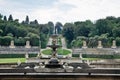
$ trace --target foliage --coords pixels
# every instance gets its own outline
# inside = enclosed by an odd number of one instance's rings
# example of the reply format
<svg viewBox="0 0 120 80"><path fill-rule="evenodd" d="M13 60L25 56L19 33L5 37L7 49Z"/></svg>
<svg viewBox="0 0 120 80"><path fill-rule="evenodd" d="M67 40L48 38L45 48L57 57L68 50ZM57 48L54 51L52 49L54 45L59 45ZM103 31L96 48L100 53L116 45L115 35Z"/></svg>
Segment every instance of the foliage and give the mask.
<svg viewBox="0 0 120 80"><path fill-rule="evenodd" d="M63 28L63 36L66 37L67 41L67 43L68 45L66 46L71 47L71 45L70 44L74 38L75 34L74 36L74 24L70 23L66 23Z"/></svg>
<svg viewBox="0 0 120 80"><path fill-rule="evenodd" d="M3 36L5 37L0 37L0 43L3 47L3 44L5 46L9 46L10 45L10 41L14 38L10 36Z"/></svg>
<svg viewBox="0 0 120 80"><path fill-rule="evenodd" d="M10 13L8 20L9 21L13 21L13 18L11 14Z"/></svg>
<svg viewBox="0 0 120 80"><path fill-rule="evenodd" d="M110 17L106 17L105 19L100 19L95 21L97 22L93 23L89 20L83 21L81 22L79 21L73 23L75 24L71 23L68 24L67 22L63 27L63 35L66 39L68 48L69 47L80 47L82 46L82 42L84 39L87 43L88 47L97 47L98 41L100 40L102 41L102 45L105 47L110 47L112 44L112 40L116 40L117 44L117 46L120 46L120 38L119 40L120 34L120 17L116 18L112 16L108 16ZM78 38L80 37L83 36L85 39ZM73 26L75 27L70 27Z"/></svg>
<svg viewBox="0 0 120 80"><path fill-rule="evenodd" d="M61 22L57 22L54 26L53 22L49 21L48 23L44 24L39 24L37 20L29 21L29 16L26 16L25 20L20 23L18 18L14 20L14 19L11 13L8 18L5 16L1 14L0 15L0 45L4 46L8 46L10 41L11 40L15 40L15 42L17 45L18 46L24 45L26 40L25 37L29 37L29 39L26 39L32 41L30 42L32 46L39 46L39 45L41 41L41 47L44 48L45 48L49 37L54 32L54 28L57 29L58 33L59 34L63 33L61 34L66 38L67 46L68 48L77 47L81 47L82 45L83 40L85 40L87 43L88 47L96 47L98 43L98 40L101 40L104 47L110 47L112 44L112 40L116 40L117 44L117 46L120 46L120 38L119 40L120 34L120 17L109 16L104 19L100 19L96 20L93 24L93 22L89 20L83 21L77 21L73 23L65 23L63 26ZM21 39L18 38L22 37L21 38ZM20 42L21 41L23 42Z"/></svg>
<svg viewBox="0 0 120 80"><path fill-rule="evenodd" d="M50 35L53 34L54 30L54 26L53 22L48 22L49 30L50 30L49 33Z"/></svg>
<svg viewBox="0 0 120 80"><path fill-rule="evenodd" d="M49 34L53 34L54 25L53 22L49 22L48 24L39 24L37 20L36 19L33 21L29 21L29 16L26 16L26 19L20 23L18 19L16 19L14 20L12 16L12 13L8 18L7 20L7 17L0 14L0 45L4 46L8 46L10 44L10 40L14 40L16 46L22 46L26 44L24 43L28 40L29 40L31 45L34 46L39 46L40 43L39 43L41 39L42 44L41 43L42 48L45 48L47 43L47 40L49 36ZM40 39L40 37L41 37L43 38ZM8 36L10 37L5 37ZM7 38L9 39L6 39Z"/></svg>
<svg viewBox="0 0 120 80"><path fill-rule="evenodd" d="M55 26L55 30L56 28L55 33L57 34L61 34L62 32L62 27L63 27L62 23L58 22L57 22ZM56 31L57 29L57 33Z"/></svg>

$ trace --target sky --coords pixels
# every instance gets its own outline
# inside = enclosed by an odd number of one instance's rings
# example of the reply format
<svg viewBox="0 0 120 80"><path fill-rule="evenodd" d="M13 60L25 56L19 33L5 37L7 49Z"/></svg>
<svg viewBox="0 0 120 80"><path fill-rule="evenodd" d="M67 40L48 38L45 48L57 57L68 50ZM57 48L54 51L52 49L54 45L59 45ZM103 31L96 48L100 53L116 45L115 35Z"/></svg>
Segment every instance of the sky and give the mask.
<svg viewBox="0 0 120 80"><path fill-rule="evenodd" d="M26 15L28 15L31 22L32 21L36 19L37 19L39 23L48 23L46 22L51 21L55 23L58 22L64 23L68 22L83 21L87 20L96 21L98 19L105 18L107 16L111 16L120 17L120 0L0 0L0 12L2 15L6 15L8 17L11 13L14 19L19 19L20 22L24 20L25 20Z"/></svg>

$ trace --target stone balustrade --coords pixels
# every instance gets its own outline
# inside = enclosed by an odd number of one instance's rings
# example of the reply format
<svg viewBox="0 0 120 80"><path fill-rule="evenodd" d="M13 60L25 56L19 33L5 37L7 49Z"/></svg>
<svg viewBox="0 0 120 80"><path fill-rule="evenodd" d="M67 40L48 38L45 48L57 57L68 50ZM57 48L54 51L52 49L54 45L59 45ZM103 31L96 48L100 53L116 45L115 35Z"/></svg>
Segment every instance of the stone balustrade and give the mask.
<svg viewBox="0 0 120 80"><path fill-rule="evenodd" d="M15 53L19 53L17 54L22 53L27 53L25 52L30 53L39 53L40 51L40 47L36 47L26 48L22 46L17 47L17 46L14 48L7 47L3 46L1 46L0 49L0 53L6 53L4 54L8 53L12 53L10 54Z"/></svg>
<svg viewBox="0 0 120 80"><path fill-rule="evenodd" d="M117 48L116 43L116 42L117 41L113 40L111 48ZM97 48L103 48L102 41L98 41L98 44ZM87 46L87 42L85 41L83 41L83 45L82 48L86 49L84 48L89 48Z"/></svg>

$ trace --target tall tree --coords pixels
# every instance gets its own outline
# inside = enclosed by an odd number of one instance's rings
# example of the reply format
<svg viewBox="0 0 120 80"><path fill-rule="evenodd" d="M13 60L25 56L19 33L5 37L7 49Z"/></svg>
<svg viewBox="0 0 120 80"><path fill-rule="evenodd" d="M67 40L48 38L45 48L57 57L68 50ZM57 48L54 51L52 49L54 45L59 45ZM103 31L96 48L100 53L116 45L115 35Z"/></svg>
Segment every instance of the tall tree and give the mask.
<svg viewBox="0 0 120 80"><path fill-rule="evenodd" d="M37 20L35 18L34 22L35 24L39 24Z"/></svg>
<svg viewBox="0 0 120 80"><path fill-rule="evenodd" d="M62 23L58 22L57 22L55 26L55 34L57 29L57 33L60 34L62 33L62 27L63 27Z"/></svg>
<svg viewBox="0 0 120 80"><path fill-rule="evenodd" d="M2 14L0 14L0 21L2 18Z"/></svg>
<svg viewBox="0 0 120 80"><path fill-rule="evenodd" d="M39 24L37 20L32 21L30 22L31 26L35 26L34 27L38 25Z"/></svg>
<svg viewBox="0 0 120 80"><path fill-rule="evenodd" d="M104 19L100 19L98 20L97 20L96 24L95 24L97 32L97 35L101 36L99 35L109 33L112 31L109 25L108 26L108 21Z"/></svg>
<svg viewBox="0 0 120 80"><path fill-rule="evenodd" d="M8 20L9 21L13 21L13 18L11 14L10 13Z"/></svg>
<svg viewBox="0 0 120 80"><path fill-rule="evenodd" d="M5 15L3 19L5 21L7 21L7 17Z"/></svg>
<svg viewBox="0 0 120 80"><path fill-rule="evenodd" d="M71 45L70 44L74 38L74 24L70 23L66 23L63 28L63 36L66 37L68 45L66 46L71 47Z"/></svg>
<svg viewBox="0 0 120 80"><path fill-rule="evenodd" d="M27 16L26 15L25 24L29 24L29 17Z"/></svg>
<svg viewBox="0 0 120 80"><path fill-rule="evenodd" d="M90 29L91 23L87 21L85 22L77 22L73 23L77 26L75 26L75 34L76 38L78 36L83 36L88 37L89 34L92 27Z"/></svg>
<svg viewBox="0 0 120 80"><path fill-rule="evenodd" d="M54 26L53 22L49 21L51 22L48 22L49 30L51 31L48 33L53 34L54 30Z"/></svg>

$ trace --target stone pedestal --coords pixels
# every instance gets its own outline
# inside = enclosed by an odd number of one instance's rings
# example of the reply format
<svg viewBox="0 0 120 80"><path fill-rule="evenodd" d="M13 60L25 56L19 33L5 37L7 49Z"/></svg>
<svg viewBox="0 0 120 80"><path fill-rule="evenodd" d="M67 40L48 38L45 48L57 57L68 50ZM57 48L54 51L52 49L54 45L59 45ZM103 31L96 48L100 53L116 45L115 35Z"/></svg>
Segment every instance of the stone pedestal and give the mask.
<svg viewBox="0 0 120 80"><path fill-rule="evenodd" d="M116 42L117 41L113 40L111 48L116 48Z"/></svg>
<svg viewBox="0 0 120 80"><path fill-rule="evenodd" d="M12 40L9 47L11 48L15 48L14 43L14 41Z"/></svg>
<svg viewBox="0 0 120 80"><path fill-rule="evenodd" d="M82 58L82 54L81 52L79 57L80 57L81 60Z"/></svg>
<svg viewBox="0 0 120 80"><path fill-rule="evenodd" d="M19 59L17 62L18 66L22 63L21 62Z"/></svg>
<svg viewBox="0 0 120 80"><path fill-rule="evenodd" d="M37 57L40 58L42 57L41 53L38 53Z"/></svg>
<svg viewBox="0 0 120 80"><path fill-rule="evenodd" d="M98 41L98 47L96 48L103 48L102 43L101 41Z"/></svg>
<svg viewBox="0 0 120 80"><path fill-rule="evenodd" d="M86 41L83 41L83 45L82 48L87 48L87 46Z"/></svg>
<svg viewBox="0 0 120 80"><path fill-rule="evenodd" d="M28 57L29 59L29 56L27 52L25 55L26 60Z"/></svg>
<svg viewBox="0 0 120 80"><path fill-rule="evenodd" d="M30 43L29 41L26 41L26 45L25 48L31 48Z"/></svg>

